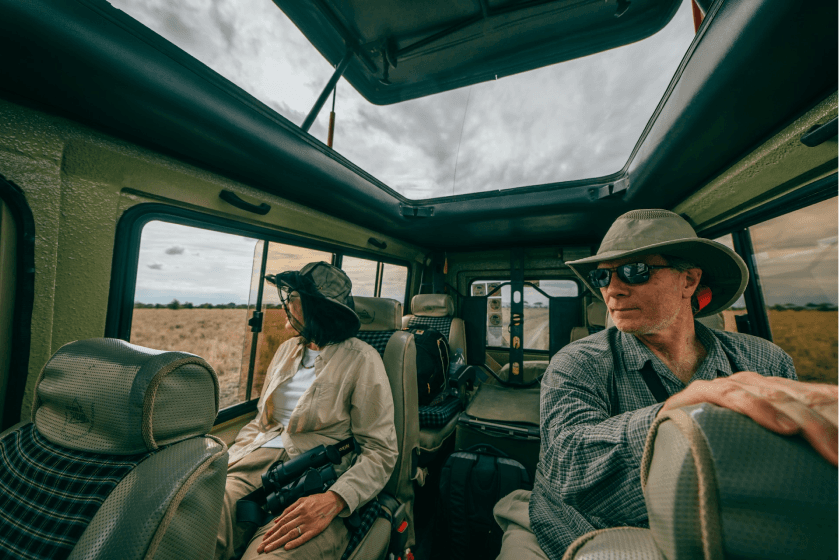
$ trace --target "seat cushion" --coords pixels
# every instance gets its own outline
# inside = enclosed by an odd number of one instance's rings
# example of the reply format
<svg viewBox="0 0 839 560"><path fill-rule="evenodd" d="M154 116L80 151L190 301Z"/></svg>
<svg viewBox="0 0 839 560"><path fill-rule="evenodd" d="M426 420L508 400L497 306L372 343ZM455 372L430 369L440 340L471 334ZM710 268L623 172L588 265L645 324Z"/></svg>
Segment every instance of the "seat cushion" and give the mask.
<svg viewBox="0 0 839 560"><path fill-rule="evenodd" d="M43 437L31 422L0 439L0 533L3 537L0 541L0 556L12 558L47 558L66 557L72 549L102 504L117 484L148 456L149 451L133 455L113 456L70 450L57 445Z"/></svg>
<svg viewBox="0 0 839 560"><path fill-rule="evenodd" d="M449 341L449 337L451 333L452 317L429 317L413 316L408 318L407 323L407 328L428 328L433 329L439 332Z"/></svg>
<svg viewBox="0 0 839 560"><path fill-rule="evenodd" d="M458 421L459 415L455 415L448 423L441 428L437 429L431 428L421 428L419 432L419 447L423 453L428 453L436 451L442 446L446 439L454 433Z"/></svg>

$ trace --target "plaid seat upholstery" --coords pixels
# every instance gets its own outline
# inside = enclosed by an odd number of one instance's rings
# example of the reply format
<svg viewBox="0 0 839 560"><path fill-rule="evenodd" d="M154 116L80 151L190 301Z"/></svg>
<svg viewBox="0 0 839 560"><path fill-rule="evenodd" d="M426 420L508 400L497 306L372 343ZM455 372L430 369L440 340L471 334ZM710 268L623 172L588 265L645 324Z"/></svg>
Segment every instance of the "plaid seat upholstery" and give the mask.
<svg viewBox="0 0 839 560"><path fill-rule="evenodd" d="M442 334L448 342L450 336L451 330L452 317L435 317L413 316L408 321L407 328L419 328L424 327L436 330Z"/></svg>
<svg viewBox="0 0 839 560"><path fill-rule="evenodd" d="M355 550L361 543L378 517L386 518L390 522L392 518L391 514L374 499L362 507L359 511L361 522L358 527L353 528L348 525L349 535L350 535L349 542L340 560L347 560Z"/></svg>
<svg viewBox="0 0 839 560"><path fill-rule="evenodd" d="M383 331L360 331L355 336L359 339L365 342L374 348L383 357L388 342L393 334L397 330L387 330Z"/></svg>
<svg viewBox="0 0 839 560"><path fill-rule="evenodd" d="M0 439L0 550L0 557L27 559L58 559L67 557L104 501L119 482L151 453L144 453L117 457L70 450L51 443L39 433L33 424L28 424Z"/></svg>
<svg viewBox="0 0 839 560"><path fill-rule="evenodd" d="M451 395L447 395L441 402L437 403L433 402L428 405L419 407L419 419L421 428L440 428L444 426L461 411L461 401L458 397Z"/></svg>

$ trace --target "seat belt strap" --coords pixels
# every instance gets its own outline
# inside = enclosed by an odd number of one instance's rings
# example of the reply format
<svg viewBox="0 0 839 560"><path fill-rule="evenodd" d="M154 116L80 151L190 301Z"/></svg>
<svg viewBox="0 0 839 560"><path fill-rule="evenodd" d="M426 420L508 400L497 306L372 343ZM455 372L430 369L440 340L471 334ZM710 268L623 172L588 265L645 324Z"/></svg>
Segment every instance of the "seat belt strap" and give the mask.
<svg viewBox="0 0 839 560"><path fill-rule="evenodd" d="M651 393L656 400L657 403L661 403L665 401L669 398L669 394L662 383L658 375L655 371L651 363L647 362L639 372Z"/></svg>

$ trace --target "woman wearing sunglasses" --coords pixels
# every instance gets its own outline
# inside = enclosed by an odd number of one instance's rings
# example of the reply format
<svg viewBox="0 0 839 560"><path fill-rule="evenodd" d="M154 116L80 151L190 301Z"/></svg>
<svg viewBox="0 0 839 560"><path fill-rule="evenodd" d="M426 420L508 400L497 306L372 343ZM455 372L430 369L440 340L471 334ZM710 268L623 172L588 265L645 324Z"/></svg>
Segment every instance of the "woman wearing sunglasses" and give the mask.
<svg viewBox="0 0 839 560"><path fill-rule="evenodd" d="M620 526L646 526L647 513L638 473L646 436L656 416L667 410L706 401L745 414L767 429L783 434L801 433L827 461L837 465L837 387L798 383L791 358L777 346L758 337L709 329L694 319L719 313L738 300L748 282L748 270L740 257L725 245L697 237L692 227L679 215L663 210L634 210L619 217L609 230L595 256L567 263L593 293L605 302L615 326L568 345L555 355L541 383L541 452L533 492L518 491L501 500L495 508L496 518L506 534L500 558L560 558L574 540L596 529Z"/></svg>
<svg viewBox="0 0 839 560"><path fill-rule="evenodd" d="M257 408L257 417L241 430L230 450L227 482L215 558L230 558L246 546L243 560L258 557L306 559L311 558L339 558L346 548L350 537L342 519L376 496L383 488L393 469L398 455L391 389L382 361L375 349L354 337L361 324L353 309L350 280L342 270L324 262L308 263L299 271L290 271L265 277L278 288L288 327L299 334L280 346L268 368L264 387ZM236 522L236 502L262 485L261 475L278 460L287 460L320 445L332 445L351 437L361 446L358 456L350 452L336 468L339 477L327 491L301 498L276 518L259 528L249 541L244 527Z"/></svg>

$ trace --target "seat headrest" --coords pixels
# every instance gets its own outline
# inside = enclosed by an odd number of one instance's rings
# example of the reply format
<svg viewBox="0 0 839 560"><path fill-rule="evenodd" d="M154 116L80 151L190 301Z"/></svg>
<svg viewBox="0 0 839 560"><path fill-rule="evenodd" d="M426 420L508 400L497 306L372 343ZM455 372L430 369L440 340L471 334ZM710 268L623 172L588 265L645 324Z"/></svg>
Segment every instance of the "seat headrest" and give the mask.
<svg viewBox="0 0 839 560"><path fill-rule="evenodd" d="M411 303L411 311L415 316L432 317L439 317L454 316L455 310L453 300L451 296L443 294L420 294L413 297Z"/></svg>
<svg viewBox="0 0 839 560"><path fill-rule="evenodd" d="M586 309L588 324L592 326L605 327L606 325L607 308L605 302L598 300L589 303Z"/></svg>
<svg viewBox="0 0 839 560"><path fill-rule="evenodd" d="M32 419L40 433L53 443L76 450L121 455L134 454L152 450L193 436L206 434L211 430L218 411L219 387L216 373L202 358L188 353L158 351L131 344L118 339L100 338L72 342L61 347L45 365L36 383Z"/></svg>
<svg viewBox="0 0 839 560"><path fill-rule="evenodd" d="M402 327L403 308L401 303L393 299L353 296L355 311L359 318L361 324L360 331L373 331L400 330Z"/></svg>

